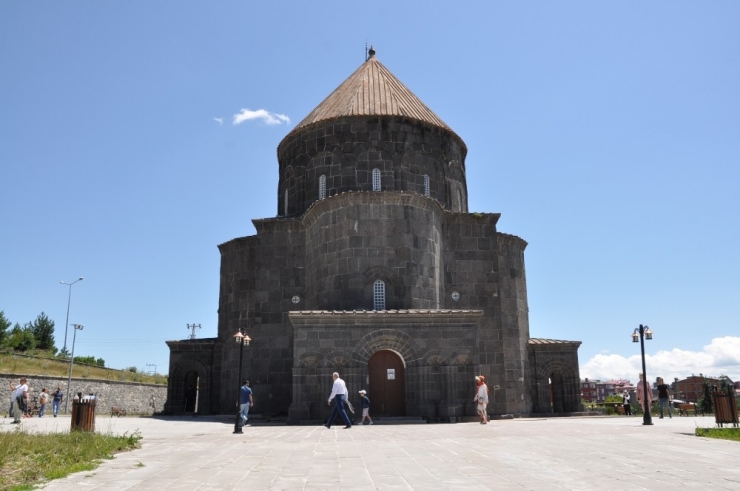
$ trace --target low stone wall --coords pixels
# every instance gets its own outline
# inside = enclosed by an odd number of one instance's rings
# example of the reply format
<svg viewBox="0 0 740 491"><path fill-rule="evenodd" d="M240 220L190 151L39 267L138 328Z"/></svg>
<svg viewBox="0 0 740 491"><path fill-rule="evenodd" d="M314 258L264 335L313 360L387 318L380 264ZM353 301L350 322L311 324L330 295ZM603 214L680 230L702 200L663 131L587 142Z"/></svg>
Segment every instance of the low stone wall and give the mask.
<svg viewBox="0 0 740 491"><path fill-rule="evenodd" d="M73 395L81 391L85 395L92 393L97 396L96 414L110 414L111 407L119 407L125 409L128 414L150 415L154 413L163 411L167 393L167 386L150 384L93 379L87 379L73 378L71 383ZM67 385L68 379L64 377L40 376L29 376L13 374L1 374L0 379L0 414L6 414L9 407L11 393L9 382L17 385L21 377L26 376L29 389L29 400L37 400L42 389L46 387L50 395L60 386L67 398ZM51 415L51 396L46 409L47 414ZM71 412L72 405L70 400L67 409ZM64 401L61 407L62 412L64 408Z"/></svg>

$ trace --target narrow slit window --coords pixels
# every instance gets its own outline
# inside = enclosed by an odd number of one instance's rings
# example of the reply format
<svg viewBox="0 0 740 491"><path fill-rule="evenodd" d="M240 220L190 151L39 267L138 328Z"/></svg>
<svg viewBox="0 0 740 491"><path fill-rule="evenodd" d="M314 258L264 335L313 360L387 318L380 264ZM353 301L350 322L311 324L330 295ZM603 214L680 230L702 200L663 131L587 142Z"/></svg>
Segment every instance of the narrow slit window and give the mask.
<svg viewBox="0 0 740 491"><path fill-rule="evenodd" d="M462 198L462 194L460 190L458 189L457 191L458 211L462 212L463 211Z"/></svg>
<svg viewBox="0 0 740 491"><path fill-rule="evenodd" d="M379 169L375 168L372 172L372 181L373 191L380 191L381 189L381 174Z"/></svg>
<svg viewBox="0 0 740 491"><path fill-rule="evenodd" d="M424 181L424 195L428 197L429 195L430 197L430 180L429 176L425 174L423 177Z"/></svg>
<svg viewBox="0 0 740 491"><path fill-rule="evenodd" d="M283 213L284 211L284 216L288 216L288 190L286 189L284 193L284 208Z"/></svg>
<svg viewBox="0 0 740 491"><path fill-rule="evenodd" d="M385 310L385 283L381 280L377 280L374 284L374 289L373 287L374 295L374 310L379 311Z"/></svg>
<svg viewBox="0 0 740 491"><path fill-rule="evenodd" d="M319 179L319 199L324 199L326 196L326 177L325 175L321 175Z"/></svg>

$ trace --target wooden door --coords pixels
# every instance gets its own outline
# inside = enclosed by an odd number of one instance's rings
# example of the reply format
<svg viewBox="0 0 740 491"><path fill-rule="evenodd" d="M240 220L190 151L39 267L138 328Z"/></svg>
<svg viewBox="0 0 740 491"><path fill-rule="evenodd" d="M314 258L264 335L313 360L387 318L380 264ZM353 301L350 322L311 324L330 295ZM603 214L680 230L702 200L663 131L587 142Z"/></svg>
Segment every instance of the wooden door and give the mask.
<svg viewBox="0 0 740 491"><path fill-rule="evenodd" d="M371 356L368 362L369 383L368 396L371 401L370 415L405 416L405 371L402 359L394 352L387 350L377 352Z"/></svg>

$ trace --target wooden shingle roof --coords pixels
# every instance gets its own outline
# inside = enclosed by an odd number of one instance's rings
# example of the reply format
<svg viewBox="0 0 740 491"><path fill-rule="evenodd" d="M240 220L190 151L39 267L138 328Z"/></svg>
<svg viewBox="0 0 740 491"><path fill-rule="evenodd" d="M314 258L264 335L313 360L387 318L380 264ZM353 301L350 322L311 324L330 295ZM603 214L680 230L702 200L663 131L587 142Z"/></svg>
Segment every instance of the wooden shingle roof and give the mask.
<svg viewBox="0 0 740 491"><path fill-rule="evenodd" d="M375 56L375 51L371 48L368 59L336 89L293 129L292 133L317 122L348 116L400 116L410 118L452 131L443 121L386 68Z"/></svg>

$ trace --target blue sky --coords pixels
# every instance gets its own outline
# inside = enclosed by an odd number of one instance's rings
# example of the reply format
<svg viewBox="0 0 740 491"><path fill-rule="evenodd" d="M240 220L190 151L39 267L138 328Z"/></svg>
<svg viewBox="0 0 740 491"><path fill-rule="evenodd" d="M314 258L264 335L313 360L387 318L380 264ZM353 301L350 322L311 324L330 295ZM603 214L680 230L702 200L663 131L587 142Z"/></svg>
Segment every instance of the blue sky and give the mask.
<svg viewBox="0 0 740 491"><path fill-rule="evenodd" d="M254 233L250 219L274 216L278 210L276 145L291 129L364 61L365 40L376 46L378 59L463 138L469 149L467 164L470 211L502 213L499 230L525 238L531 336L584 341L579 352L582 377L636 377L639 349L629 337L636 326L647 323L656 334L647 347L649 376L682 377L694 372L740 378L740 268L736 253L739 241L740 83L740 3L732 1L696 2L417 2L100 2L3 2L0 6L0 217L0 308L12 322L26 323L44 311L57 323L57 345L62 345L68 288L58 283L84 277L72 290L70 322L86 326L76 342L76 354L102 357L114 368L154 364L164 373L169 355L164 340L186 338L188 323L202 323L201 338L216 335L219 279L219 243ZM243 109L288 117L274 125L259 117L233 125Z"/></svg>

